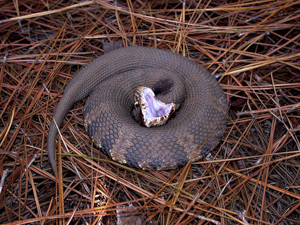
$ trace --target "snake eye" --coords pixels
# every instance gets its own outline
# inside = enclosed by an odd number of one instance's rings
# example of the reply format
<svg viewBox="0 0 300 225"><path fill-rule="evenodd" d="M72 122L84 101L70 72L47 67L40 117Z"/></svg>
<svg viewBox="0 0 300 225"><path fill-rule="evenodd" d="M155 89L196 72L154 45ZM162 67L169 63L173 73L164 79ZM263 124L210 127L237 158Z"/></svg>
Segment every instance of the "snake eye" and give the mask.
<svg viewBox="0 0 300 225"><path fill-rule="evenodd" d="M155 95L153 91L149 88L141 86L138 86L136 90L135 97L135 105L138 105L140 108L141 118L142 122L141 120L142 125L147 127L158 126L165 124L175 110L175 104L173 103L166 104L155 98Z"/></svg>
<svg viewBox="0 0 300 225"><path fill-rule="evenodd" d="M153 91L155 95L161 94L163 95L169 92L173 88L174 84L172 80L168 79L163 79L161 80L160 80L156 83L153 85Z"/></svg>

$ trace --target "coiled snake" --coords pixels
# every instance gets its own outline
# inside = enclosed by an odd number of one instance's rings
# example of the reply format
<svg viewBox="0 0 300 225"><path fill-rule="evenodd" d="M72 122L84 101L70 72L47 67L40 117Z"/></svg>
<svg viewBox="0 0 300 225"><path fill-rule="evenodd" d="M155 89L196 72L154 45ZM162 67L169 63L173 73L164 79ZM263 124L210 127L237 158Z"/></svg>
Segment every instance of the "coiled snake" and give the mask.
<svg viewBox="0 0 300 225"><path fill-rule="evenodd" d="M184 57L168 51L144 47L125 47L107 53L91 62L77 73L65 88L63 96L56 108L53 118L59 128L64 117L75 102L84 99L89 95L84 111L84 122L88 133L95 145L99 147L114 160L137 168L158 170L169 169L184 165L193 157L193 162L204 156L218 144L224 133L227 121L226 113L227 109L227 103L224 93L213 76L199 65ZM165 125L149 128L141 126L132 118L131 113L133 106L134 90L140 85L151 88L162 102L167 103L173 102L180 106L173 117ZM55 163L55 139L58 132L53 119L48 134L48 154L50 163L53 170Z"/></svg>

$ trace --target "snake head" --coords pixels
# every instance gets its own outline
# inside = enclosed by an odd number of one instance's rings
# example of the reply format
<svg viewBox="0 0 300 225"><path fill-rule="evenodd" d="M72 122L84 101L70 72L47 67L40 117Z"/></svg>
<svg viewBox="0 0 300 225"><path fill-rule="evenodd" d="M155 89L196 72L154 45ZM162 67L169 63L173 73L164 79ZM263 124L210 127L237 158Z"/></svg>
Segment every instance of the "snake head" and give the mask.
<svg viewBox="0 0 300 225"><path fill-rule="evenodd" d="M134 104L135 106L139 106L140 110L140 114L141 122L142 125L147 127L158 126L165 124L173 113L174 113L176 108L176 104L174 103L165 104L165 103L157 99L156 98L154 93L151 88L140 86L138 86L135 93L134 100Z"/></svg>

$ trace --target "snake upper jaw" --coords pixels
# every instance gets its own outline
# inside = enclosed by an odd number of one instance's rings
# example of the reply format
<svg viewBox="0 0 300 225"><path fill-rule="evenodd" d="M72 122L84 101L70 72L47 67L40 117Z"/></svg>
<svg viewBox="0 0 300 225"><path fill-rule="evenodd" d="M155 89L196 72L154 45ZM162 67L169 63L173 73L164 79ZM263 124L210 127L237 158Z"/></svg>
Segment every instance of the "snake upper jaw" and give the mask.
<svg viewBox="0 0 300 225"><path fill-rule="evenodd" d="M173 113L174 113L176 108L178 108L175 103L171 103L167 104L157 99L156 98L154 93L151 88L140 86L138 86L135 93L134 104L139 106L140 107L141 119L142 125L147 127L158 126L165 124Z"/></svg>

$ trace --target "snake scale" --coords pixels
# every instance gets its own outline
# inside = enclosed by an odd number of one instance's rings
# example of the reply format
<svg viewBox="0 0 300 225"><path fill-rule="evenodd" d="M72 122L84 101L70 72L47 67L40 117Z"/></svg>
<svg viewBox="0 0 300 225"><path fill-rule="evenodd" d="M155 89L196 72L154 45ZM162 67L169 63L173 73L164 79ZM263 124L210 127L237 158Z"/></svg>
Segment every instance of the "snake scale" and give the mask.
<svg viewBox="0 0 300 225"><path fill-rule="evenodd" d="M224 133L227 122L227 103L224 93L216 80L210 73L194 62L182 56L168 51L145 47L125 47L107 53L91 62L77 73L65 88L63 96L56 107L51 125L49 129L47 146L49 160L53 171L55 164L55 139L58 132L54 120L59 128L62 123L63 119L74 103L89 96L84 109L84 124L88 133L95 145L99 147L115 161L138 168L157 170L169 169L184 165L193 157L192 161L196 161L207 154L218 144ZM149 128L139 125L132 117L130 113L133 107L134 90L139 84L151 88L157 93L157 98L166 103L173 102L180 105L174 116L165 125ZM167 90L159 85L167 83Z"/></svg>

